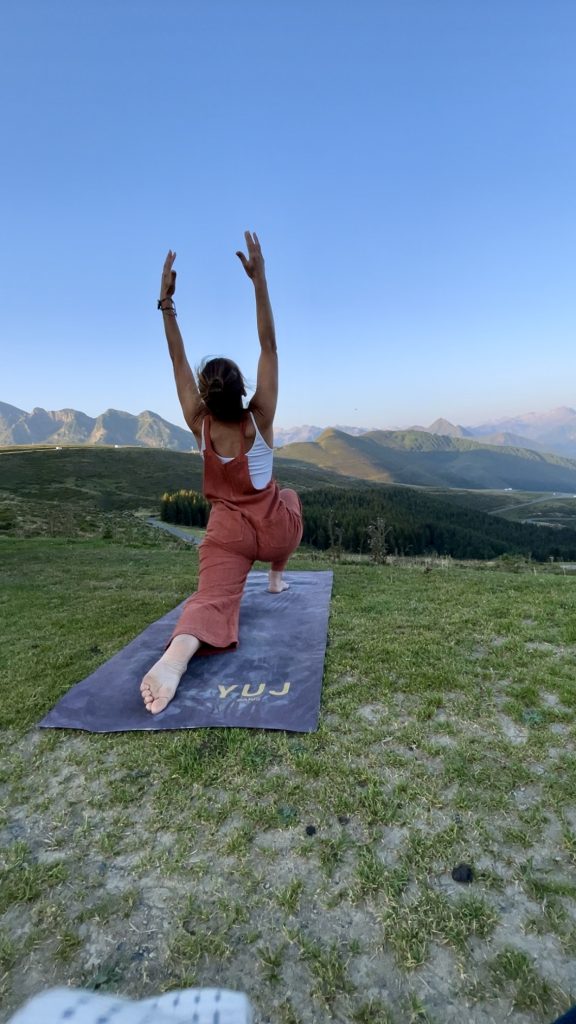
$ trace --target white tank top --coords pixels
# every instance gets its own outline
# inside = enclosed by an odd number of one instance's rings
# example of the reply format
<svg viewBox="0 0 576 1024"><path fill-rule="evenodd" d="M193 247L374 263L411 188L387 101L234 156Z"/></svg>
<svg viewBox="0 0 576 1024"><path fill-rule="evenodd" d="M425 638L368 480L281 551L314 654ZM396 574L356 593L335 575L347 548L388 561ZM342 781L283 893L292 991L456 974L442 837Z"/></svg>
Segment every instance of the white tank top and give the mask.
<svg viewBox="0 0 576 1024"><path fill-rule="evenodd" d="M259 490L265 488L272 478L273 456L273 450L266 442L259 431L254 416L250 410L249 414L255 427L255 438L252 446L247 453L248 464L251 482L255 489ZM203 458L205 448L204 425L203 419L201 430L201 447L200 452ZM214 453L223 464L232 461L234 457L226 457Z"/></svg>

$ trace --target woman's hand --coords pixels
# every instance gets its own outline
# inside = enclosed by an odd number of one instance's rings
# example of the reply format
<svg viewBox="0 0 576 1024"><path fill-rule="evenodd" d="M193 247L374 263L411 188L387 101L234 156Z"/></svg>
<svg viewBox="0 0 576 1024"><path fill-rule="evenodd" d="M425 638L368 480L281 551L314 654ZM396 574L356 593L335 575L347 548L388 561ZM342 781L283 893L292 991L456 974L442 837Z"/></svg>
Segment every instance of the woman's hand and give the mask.
<svg viewBox="0 0 576 1024"><path fill-rule="evenodd" d="M160 300L173 297L175 291L176 279L176 272L172 268L174 262L176 257L176 252L169 251L165 261L162 272L160 294Z"/></svg>
<svg viewBox="0 0 576 1024"><path fill-rule="evenodd" d="M248 260L242 250L236 253L242 263L245 271L251 280L255 281L265 278L264 260L258 238L255 232L251 234L248 230L244 232L248 253Z"/></svg>

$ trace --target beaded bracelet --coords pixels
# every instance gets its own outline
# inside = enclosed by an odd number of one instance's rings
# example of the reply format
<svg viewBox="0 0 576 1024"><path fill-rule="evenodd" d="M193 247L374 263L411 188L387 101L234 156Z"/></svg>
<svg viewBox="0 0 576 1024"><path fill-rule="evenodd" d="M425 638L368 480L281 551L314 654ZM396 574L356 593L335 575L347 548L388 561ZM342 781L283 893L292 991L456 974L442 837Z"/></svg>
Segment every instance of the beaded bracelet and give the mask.
<svg viewBox="0 0 576 1024"><path fill-rule="evenodd" d="M177 314L173 298L169 296L158 299L157 305L157 309L168 315L172 316L177 317ZM167 301L170 302L172 306L165 308L162 305L162 303Z"/></svg>

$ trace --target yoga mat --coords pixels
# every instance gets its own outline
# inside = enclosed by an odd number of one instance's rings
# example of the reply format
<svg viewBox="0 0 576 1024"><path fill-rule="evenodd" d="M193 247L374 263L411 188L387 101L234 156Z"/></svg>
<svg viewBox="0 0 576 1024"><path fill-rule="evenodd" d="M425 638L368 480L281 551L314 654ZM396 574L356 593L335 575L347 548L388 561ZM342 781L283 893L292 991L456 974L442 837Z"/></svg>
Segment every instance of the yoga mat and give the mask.
<svg viewBox="0 0 576 1024"><path fill-rule="evenodd" d="M285 573L290 588L277 596L267 592L267 573L249 573L241 605L238 649L229 652L193 658L172 702L157 716L145 710L139 688L141 679L163 652L185 602L155 622L88 677L71 688L39 724L42 728L67 728L98 732L187 729L211 726L244 727L309 732L317 729L333 572L326 571Z"/></svg>

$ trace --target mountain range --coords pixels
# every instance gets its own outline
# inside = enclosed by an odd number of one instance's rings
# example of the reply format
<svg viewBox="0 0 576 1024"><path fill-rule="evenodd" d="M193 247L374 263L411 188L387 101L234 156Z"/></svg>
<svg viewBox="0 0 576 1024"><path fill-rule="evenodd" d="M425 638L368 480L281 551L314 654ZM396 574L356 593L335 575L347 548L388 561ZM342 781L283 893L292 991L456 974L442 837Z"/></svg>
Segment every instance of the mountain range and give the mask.
<svg viewBox="0 0 576 1024"><path fill-rule="evenodd" d="M188 452L198 448L191 432L168 422L157 414L147 410L136 416L123 411L111 409L94 418L73 409L50 411L36 407L29 413L0 401L0 446L27 445L110 445L160 448Z"/></svg>
<svg viewBox="0 0 576 1024"><path fill-rule="evenodd" d="M480 440L485 444L502 447L518 447L561 455L567 458L576 458L576 410L568 407L560 407L542 414L531 413L521 416L509 417L472 426L464 426L452 423L447 419L439 418L428 426L414 425L407 428L392 428L403 432L413 431L451 437L467 438ZM298 427L275 430L275 445L279 447L297 442L315 442L326 428L305 425ZM357 436L372 432L372 428L337 426L333 429Z"/></svg>
<svg viewBox="0 0 576 1024"><path fill-rule="evenodd" d="M190 431L172 424L154 412L146 410L136 416L120 410L109 409L95 418L73 409L50 411L37 407L29 412L0 401L0 446L51 444L56 445L110 445L160 448L188 452L196 449L196 443ZM431 434L445 437L476 440L486 445L529 449L538 452L547 452L569 458L576 458L576 409L561 407L542 414L530 413L522 416L508 417L474 426L462 426L441 418L426 426L417 425L397 432ZM315 442L324 433L326 428L310 425L275 429L275 446L280 448L297 443ZM354 437L383 432L356 426L335 426L332 430Z"/></svg>
<svg viewBox="0 0 576 1024"><path fill-rule="evenodd" d="M452 437L421 430L395 431L373 431L354 437L329 427L314 441L287 445L276 453L277 466L281 466L284 459L344 476L380 483L398 483L411 486L536 491L551 491L576 493L576 461L550 453L542 453L523 447L490 445L469 437Z"/></svg>

